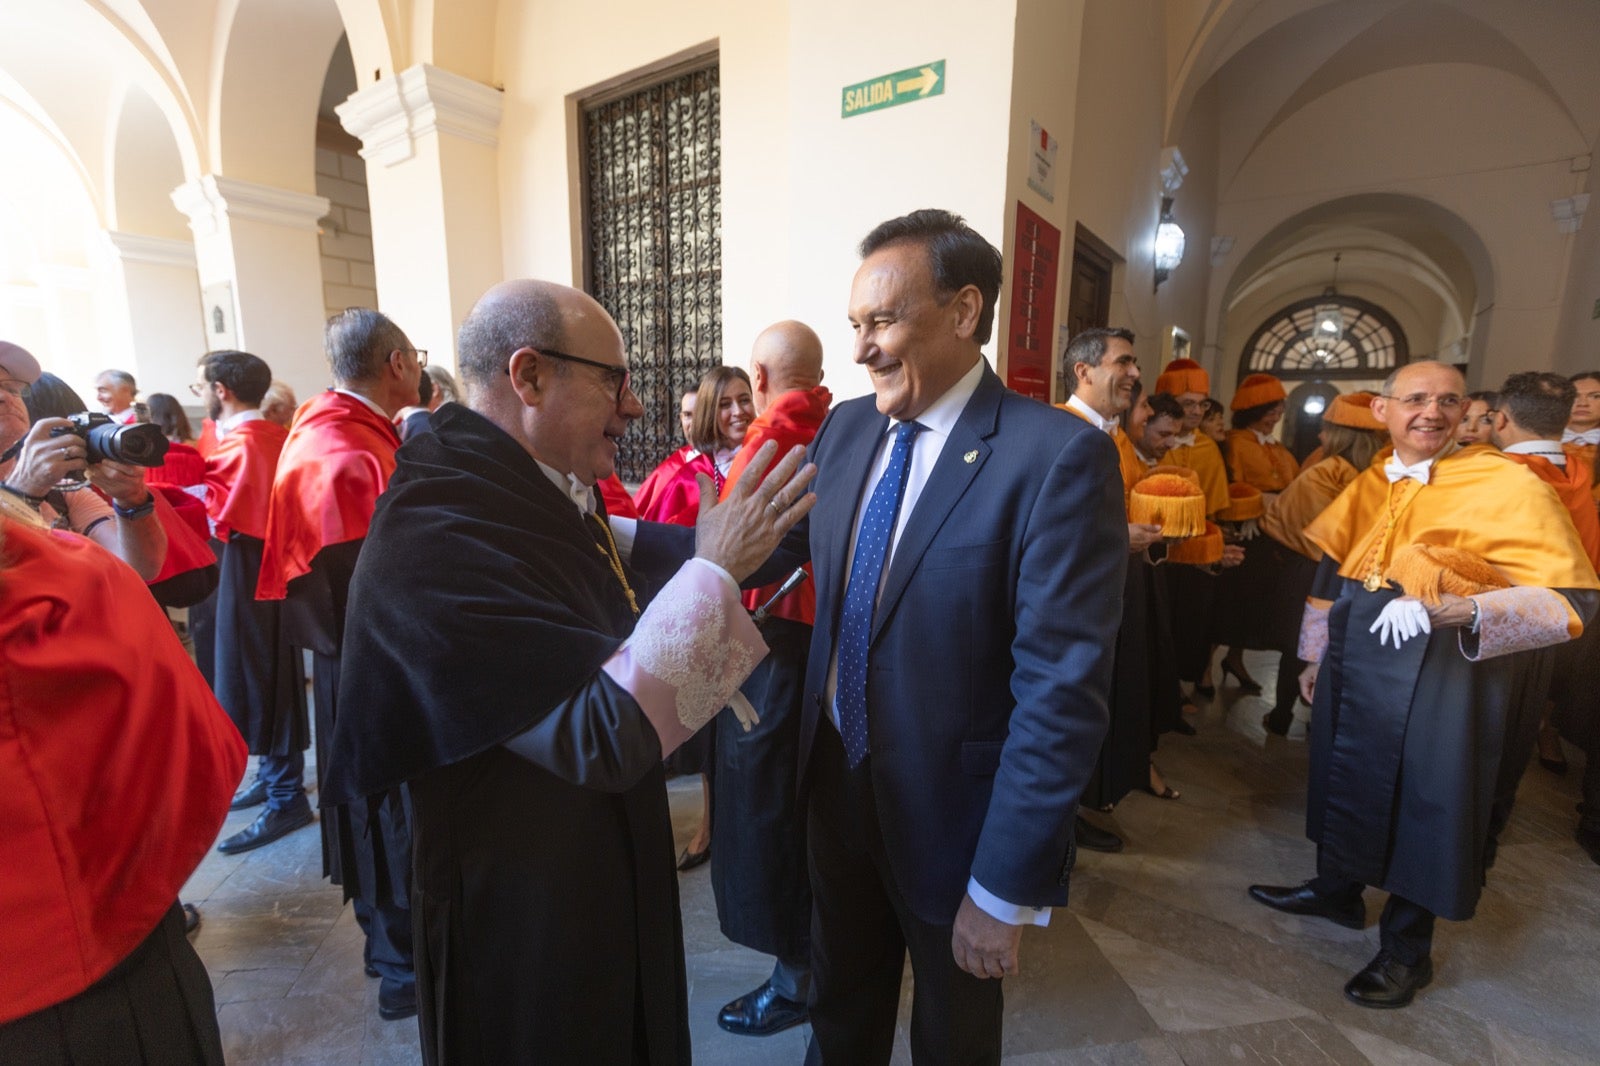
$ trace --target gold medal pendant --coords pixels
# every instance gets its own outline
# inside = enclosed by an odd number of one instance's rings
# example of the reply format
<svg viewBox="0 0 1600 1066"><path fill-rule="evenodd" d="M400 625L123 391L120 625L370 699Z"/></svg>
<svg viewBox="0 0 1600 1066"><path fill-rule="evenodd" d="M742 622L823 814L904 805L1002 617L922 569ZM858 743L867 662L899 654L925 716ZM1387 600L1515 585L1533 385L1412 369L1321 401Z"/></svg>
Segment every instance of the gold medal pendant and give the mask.
<svg viewBox="0 0 1600 1066"><path fill-rule="evenodd" d="M1382 587L1383 581L1379 573L1375 571L1368 575L1363 584L1367 592L1376 592Z"/></svg>

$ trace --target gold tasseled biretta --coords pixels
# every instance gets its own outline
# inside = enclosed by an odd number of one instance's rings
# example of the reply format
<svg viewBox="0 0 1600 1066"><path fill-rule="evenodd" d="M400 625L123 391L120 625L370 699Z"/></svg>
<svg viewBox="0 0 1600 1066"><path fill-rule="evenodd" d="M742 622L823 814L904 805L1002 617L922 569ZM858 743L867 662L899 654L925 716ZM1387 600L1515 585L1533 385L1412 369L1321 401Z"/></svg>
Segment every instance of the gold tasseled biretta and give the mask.
<svg viewBox="0 0 1600 1066"><path fill-rule="evenodd" d="M1150 474L1134 485L1128 501L1128 519L1134 523L1160 525L1163 538L1181 538L1195 536L1203 532L1205 527L1205 496L1198 484L1181 474Z"/></svg>
<svg viewBox="0 0 1600 1066"><path fill-rule="evenodd" d="M1180 563L1200 565L1211 565L1221 561L1224 546L1221 529L1215 523L1207 521L1204 532L1199 535L1171 544L1167 552L1167 560L1172 563Z"/></svg>
<svg viewBox="0 0 1600 1066"><path fill-rule="evenodd" d="M1243 482L1236 482L1229 485L1230 504L1217 515L1220 520L1231 522L1241 522L1261 518L1264 512L1264 502L1261 492L1253 486Z"/></svg>

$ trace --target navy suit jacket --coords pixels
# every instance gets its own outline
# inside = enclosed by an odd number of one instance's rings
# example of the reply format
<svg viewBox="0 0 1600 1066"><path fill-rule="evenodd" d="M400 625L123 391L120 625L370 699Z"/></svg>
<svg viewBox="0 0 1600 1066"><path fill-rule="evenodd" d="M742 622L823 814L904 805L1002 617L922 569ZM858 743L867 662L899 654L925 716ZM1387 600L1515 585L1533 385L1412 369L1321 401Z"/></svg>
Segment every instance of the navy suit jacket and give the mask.
<svg viewBox="0 0 1600 1066"><path fill-rule="evenodd" d="M870 636L867 699L871 774L886 853L898 888L923 922L951 924L972 877L1002 900L1025 906L1065 906L1074 850L1074 817L1107 730L1113 647L1121 613L1128 543L1116 448L1109 437L1073 415L1009 391L988 368L951 433L893 552ZM835 406L810 446L818 503L747 586L776 581L807 557L814 563L817 605L801 725L801 780L818 729L832 729L823 696L843 599L854 523L887 422L870 395ZM692 548L692 530L641 523L632 556L634 566L668 575Z"/></svg>
<svg viewBox="0 0 1600 1066"><path fill-rule="evenodd" d="M1128 550L1116 450L1110 438L1076 417L1010 391L987 369L949 437L893 552L871 630L867 686L870 768L887 857L897 884L920 920L952 923L971 876L1002 900L1031 907L1066 904L1077 805L1096 763L1108 721L1108 694ZM810 446L818 503L796 532L807 538L816 581L817 615L807 673L801 740L802 764L829 709L824 694L845 588L853 527L887 423L871 395L836 406Z"/></svg>

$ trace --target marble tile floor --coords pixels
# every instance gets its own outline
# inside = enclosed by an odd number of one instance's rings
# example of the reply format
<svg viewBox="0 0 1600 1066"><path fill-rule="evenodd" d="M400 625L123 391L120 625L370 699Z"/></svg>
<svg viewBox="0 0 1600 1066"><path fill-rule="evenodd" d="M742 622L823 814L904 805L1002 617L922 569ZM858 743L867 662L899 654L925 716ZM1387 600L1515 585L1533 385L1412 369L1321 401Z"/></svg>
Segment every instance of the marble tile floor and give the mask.
<svg viewBox="0 0 1600 1066"><path fill-rule="evenodd" d="M1380 893L1369 892L1369 927L1361 932L1274 913L1247 900L1244 887L1254 881L1293 883L1310 874L1314 851L1302 834L1305 745L1264 736L1258 723L1269 704L1229 686L1201 713L1198 737L1164 737L1156 760L1183 798L1173 803L1134 793L1108 819L1129 841L1121 855L1082 854L1070 906L1047 928L1024 935L1022 976L1006 981L1005 1061L1013 1066L1208 1066L1332 1064L1555 1066L1600 1061L1600 871L1571 839L1581 755L1563 778L1531 765L1477 917L1468 924L1440 923L1435 946L1436 980L1409 1010L1376 1013L1344 1002L1341 984L1376 951ZM360 931L337 891L320 880L320 835L312 827L242 857L208 856L181 897L200 905L204 920L195 942L213 980L228 1062L236 1064L395 1064L420 1062L415 1021L383 1022L376 1015L377 981L362 976ZM799 1064L804 1057L805 1027L764 1040L733 1037L715 1027L716 1009L766 978L770 961L724 940L718 929L707 866L681 877L695 1061L703 1066ZM698 782L678 781L670 786L678 844L686 843L698 819ZM1249 654L1246 665L1270 694L1275 656ZM911 1063L903 1032L910 1014L907 977L895 1063ZM223 836L247 824L254 811L230 815Z"/></svg>

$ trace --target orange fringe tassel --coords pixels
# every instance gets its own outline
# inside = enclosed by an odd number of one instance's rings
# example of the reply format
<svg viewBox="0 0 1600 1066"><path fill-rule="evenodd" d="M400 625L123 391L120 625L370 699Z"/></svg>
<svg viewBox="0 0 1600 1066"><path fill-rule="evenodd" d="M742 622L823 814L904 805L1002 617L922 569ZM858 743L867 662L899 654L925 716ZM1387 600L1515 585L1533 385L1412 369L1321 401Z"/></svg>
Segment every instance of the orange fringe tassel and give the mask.
<svg viewBox="0 0 1600 1066"><path fill-rule="evenodd" d="M1438 606L1444 593L1466 596L1510 587L1510 582L1482 558L1467 550L1442 545L1412 544L1398 551L1390 562L1386 577L1398 585L1408 594L1431 606Z"/></svg>

